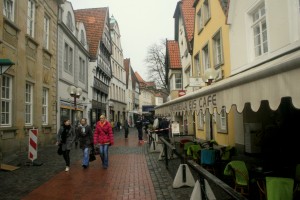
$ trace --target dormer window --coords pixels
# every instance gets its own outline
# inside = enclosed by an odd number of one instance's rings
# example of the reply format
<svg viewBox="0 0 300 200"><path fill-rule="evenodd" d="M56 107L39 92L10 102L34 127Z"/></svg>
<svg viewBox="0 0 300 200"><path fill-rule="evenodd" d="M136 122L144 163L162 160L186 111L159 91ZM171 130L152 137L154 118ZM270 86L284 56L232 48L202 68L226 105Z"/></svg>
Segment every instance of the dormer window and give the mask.
<svg viewBox="0 0 300 200"><path fill-rule="evenodd" d="M84 32L85 31L81 30L81 37L80 42L83 44L81 45L85 45L85 37Z"/></svg>
<svg viewBox="0 0 300 200"><path fill-rule="evenodd" d="M68 28L72 31L73 31L74 27L73 25L72 16L70 12L68 12L67 17L67 24L66 24Z"/></svg>

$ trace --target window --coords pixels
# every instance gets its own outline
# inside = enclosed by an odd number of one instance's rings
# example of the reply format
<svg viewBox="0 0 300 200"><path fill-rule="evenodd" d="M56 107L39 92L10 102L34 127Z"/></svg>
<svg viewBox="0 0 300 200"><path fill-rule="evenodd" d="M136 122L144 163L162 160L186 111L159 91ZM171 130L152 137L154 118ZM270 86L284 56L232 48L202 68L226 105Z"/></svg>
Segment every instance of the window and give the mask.
<svg viewBox="0 0 300 200"><path fill-rule="evenodd" d="M42 99L42 121L43 125L47 125L48 123L48 93L49 93L47 88L43 88Z"/></svg>
<svg viewBox="0 0 300 200"><path fill-rule="evenodd" d="M43 46L45 49L49 49L49 25L50 25L49 21L50 21L49 17L45 15L44 18L44 29L43 42Z"/></svg>
<svg viewBox="0 0 300 200"><path fill-rule="evenodd" d="M79 70L79 80L84 83L85 81L85 60L80 57L79 60L80 67Z"/></svg>
<svg viewBox="0 0 300 200"><path fill-rule="evenodd" d="M27 17L27 34L31 36L33 39L34 35L34 31L35 19L35 4L34 0L28 0L28 8L27 12L28 10Z"/></svg>
<svg viewBox="0 0 300 200"><path fill-rule="evenodd" d="M256 57L268 52L268 43L267 32L266 15L265 8L264 4L263 4L253 12L252 16L253 24L252 26L254 38L254 49L255 55Z"/></svg>
<svg viewBox="0 0 300 200"><path fill-rule="evenodd" d="M205 71L210 68L210 63L209 54L208 43L202 50L202 55L203 67Z"/></svg>
<svg viewBox="0 0 300 200"><path fill-rule="evenodd" d="M203 19L201 9L199 9L199 11L197 13L197 27L198 35L200 33L204 26L203 23Z"/></svg>
<svg viewBox="0 0 300 200"><path fill-rule="evenodd" d="M65 42L64 55L64 70L69 73L72 74L73 70L73 49L66 43Z"/></svg>
<svg viewBox="0 0 300 200"><path fill-rule="evenodd" d="M201 75L200 62L200 56L198 52L194 57L194 62L195 68L197 75L196 73L196 77L199 77Z"/></svg>
<svg viewBox="0 0 300 200"><path fill-rule="evenodd" d="M218 132L225 133L227 133L227 115L225 107L223 107L220 113L220 114L215 113L215 117L217 117L217 124Z"/></svg>
<svg viewBox="0 0 300 200"><path fill-rule="evenodd" d="M209 0L205 0L203 4L203 16L204 24L206 24L210 18L210 5Z"/></svg>
<svg viewBox="0 0 300 200"><path fill-rule="evenodd" d="M69 28L72 32L74 28L73 23L72 16L70 12L68 12L67 17L67 24L66 24L68 28Z"/></svg>
<svg viewBox="0 0 300 200"><path fill-rule="evenodd" d="M8 19L12 21L14 21L14 0L4 0L3 3L3 15Z"/></svg>
<svg viewBox="0 0 300 200"><path fill-rule="evenodd" d="M182 75L178 73L179 74L174 74L175 76L175 89L182 89Z"/></svg>
<svg viewBox="0 0 300 200"><path fill-rule="evenodd" d="M204 117L201 109L198 116L198 129L203 130L204 128Z"/></svg>
<svg viewBox="0 0 300 200"><path fill-rule="evenodd" d="M85 35L83 30L81 30L81 36L80 41L82 45L85 45Z"/></svg>
<svg viewBox="0 0 300 200"><path fill-rule="evenodd" d="M12 103L12 78L8 76L4 75L2 75L1 88L1 126L11 126L11 121L12 115L11 117Z"/></svg>
<svg viewBox="0 0 300 200"><path fill-rule="evenodd" d="M221 35L221 31L218 31L213 38L213 42L214 56L214 64L215 68L219 67L222 63L223 65L223 57L222 44Z"/></svg>
<svg viewBox="0 0 300 200"><path fill-rule="evenodd" d="M33 111L33 85L28 83L26 83L25 94L25 125L32 125L32 119L33 115L32 117Z"/></svg>

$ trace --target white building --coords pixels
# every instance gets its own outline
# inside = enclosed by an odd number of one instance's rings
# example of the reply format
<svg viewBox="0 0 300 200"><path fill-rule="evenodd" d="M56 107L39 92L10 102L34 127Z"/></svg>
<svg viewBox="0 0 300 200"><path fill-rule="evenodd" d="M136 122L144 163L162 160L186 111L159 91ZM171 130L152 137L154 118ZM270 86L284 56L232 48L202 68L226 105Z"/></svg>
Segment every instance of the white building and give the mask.
<svg viewBox="0 0 300 200"><path fill-rule="evenodd" d="M73 8L70 2L66 1L61 7L59 11L58 24L58 57L57 61L58 85L58 94L57 99L58 105L58 114L57 123L61 124L63 119L67 118L71 120L73 124L83 117L88 118L88 112L86 108L88 103L88 69L89 57L88 46L86 36L86 32L84 24L80 22L76 22L75 19ZM67 89L71 86L75 86L78 90L82 90L82 94L78 97L72 97Z"/></svg>
<svg viewBox="0 0 300 200"><path fill-rule="evenodd" d="M110 19L110 32L112 43L111 68L112 66L112 78L110 83L109 92L109 110L107 113L107 118L111 121L117 122L118 120L122 125L124 121L126 113L127 99L125 95L126 91L126 72L124 66L123 52L121 42L121 37L119 27L117 22L113 16Z"/></svg>

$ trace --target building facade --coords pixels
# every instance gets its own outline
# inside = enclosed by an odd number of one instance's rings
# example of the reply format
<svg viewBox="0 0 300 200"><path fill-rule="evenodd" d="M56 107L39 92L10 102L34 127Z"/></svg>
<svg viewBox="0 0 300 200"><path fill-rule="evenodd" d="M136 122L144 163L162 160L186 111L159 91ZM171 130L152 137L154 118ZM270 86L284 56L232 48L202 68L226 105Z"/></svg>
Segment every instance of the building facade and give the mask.
<svg viewBox="0 0 300 200"><path fill-rule="evenodd" d="M121 43L121 37L119 27L116 19L112 16L110 19L110 31L112 42L112 53L111 58L112 74L112 78L110 83L109 92L109 105L108 118L110 121L119 122L122 124L124 123L126 115L126 103L127 105L126 98L126 72L124 66L123 51Z"/></svg>
<svg viewBox="0 0 300 200"><path fill-rule="evenodd" d="M15 63L8 71L1 75L1 114L0 127L1 131L0 148L0 160L5 159L9 156L28 149L29 131L34 128L38 130L38 146L43 146L49 144L53 144L56 139L56 118L57 114L56 110L57 82L57 77L56 73L57 67L57 24L58 8L63 1L55 0L44 1L38 0L19 1L13 0L2 0L0 6L0 57L8 59Z"/></svg>
<svg viewBox="0 0 300 200"><path fill-rule="evenodd" d="M87 108L88 100L88 73L89 53L85 27L82 22L76 22L74 12L70 2L65 2L60 9L58 21L58 57L57 61L58 87L59 88L57 97L58 107L58 115L57 124L60 125L65 118L70 119L73 125L77 126L78 123L81 118L88 118L88 112ZM75 88L75 92L80 92L80 95L74 96L70 90L73 85Z"/></svg>
<svg viewBox="0 0 300 200"><path fill-rule="evenodd" d="M89 110L90 116L89 115L90 123L93 125L98 121L101 114L106 115L109 107L108 103L109 87L110 82L112 77L111 60L112 48L110 32L109 14L109 10L108 6L103 8L95 8L87 9L75 10L75 16L78 21L83 23L85 26L87 34L87 39L89 47L90 59L88 70L88 93L89 103L87 109Z"/></svg>

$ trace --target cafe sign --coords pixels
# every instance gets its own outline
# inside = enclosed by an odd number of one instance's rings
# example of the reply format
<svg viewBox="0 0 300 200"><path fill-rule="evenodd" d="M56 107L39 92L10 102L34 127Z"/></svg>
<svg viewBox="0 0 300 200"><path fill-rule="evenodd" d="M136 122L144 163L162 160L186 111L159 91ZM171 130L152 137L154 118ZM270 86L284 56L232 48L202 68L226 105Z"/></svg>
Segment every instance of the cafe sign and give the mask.
<svg viewBox="0 0 300 200"><path fill-rule="evenodd" d="M217 107L217 95L215 94L209 94L211 95L204 96L197 98L189 100L174 104L169 106L169 108L172 113L179 113L192 112L196 111L197 112L201 110L202 110L204 113L206 109L212 110Z"/></svg>

